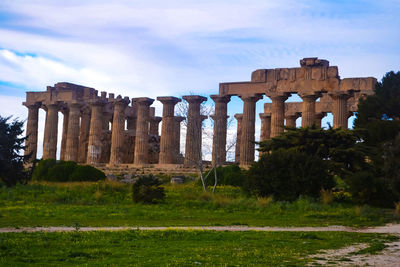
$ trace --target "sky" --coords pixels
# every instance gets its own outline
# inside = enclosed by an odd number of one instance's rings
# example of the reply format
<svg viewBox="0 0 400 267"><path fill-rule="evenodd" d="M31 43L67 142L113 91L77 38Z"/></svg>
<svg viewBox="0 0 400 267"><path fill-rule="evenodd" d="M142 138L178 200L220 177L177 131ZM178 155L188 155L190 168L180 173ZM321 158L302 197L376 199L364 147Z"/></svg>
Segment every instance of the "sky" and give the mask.
<svg viewBox="0 0 400 267"><path fill-rule="evenodd" d="M61 82L71 82L132 98L145 96L153 98L166 95L181 96L189 93L204 95L217 94L219 82L250 81L251 71L262 68L298 67L300 58L317 57L329 60L331 65L338 66L341 78L375 76L379 81L386 72L400 69L400 0L361 1L339 0L282 0L278 1L262 0L167 1L153 0L140 1L130 0L69 0L61 1L39 0L0 0L0 116L12 116L27 119L27 109L21 104L24 100L26 91L44 91L46 86ZM242 102L234 97L228 106L230 116L241 112ZM257 112L262 112L262 103L270 101L266 98L257 102ZM39 138L43 131L44 114L41 110ZM156 113L161 116L161 104L155 100ZM332 120L331 116L323 120L324 124ZM257 118L257 132L261 121Z"/></svg>

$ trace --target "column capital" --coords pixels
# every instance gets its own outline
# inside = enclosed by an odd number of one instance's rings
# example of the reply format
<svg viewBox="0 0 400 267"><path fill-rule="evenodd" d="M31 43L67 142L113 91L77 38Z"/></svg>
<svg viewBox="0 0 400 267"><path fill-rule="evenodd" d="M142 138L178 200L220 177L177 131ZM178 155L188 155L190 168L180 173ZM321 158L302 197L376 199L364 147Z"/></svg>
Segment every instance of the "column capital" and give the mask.
<svg viewBox="0 0 400 267"><path fill-rule="evenodd" d="M260 113L259 115L260 119L266 119L271 117L271 113Z"/></svg>
<svg viewBox="0 0 400 267"><path fill-rule="evenodd" d="M285 112L285 118L290 118L288 117L296 118L296 119L302 116L302 113L300 112L296 112L287 114Z"/></svg>
<svg viewBox="0 0 400 267"><path fill-rule="evenodd" d="M179 123L186 119L186 117L180 116L176 116L174 117L177 122Z"/></svg>
<svg viewBox="0 0 400 267"><path fill-rule="evenodd" d="M243 114L239 113L238 113L234 115L234 118L238 120L242 120L243 116Z"/></svg>
<svg viewBox="0 0 400 267"><path fill-rule="evenodd" d="M27 102L26 102L21 103L29 109L30 108L35 109L39 109L41 107L42 103L40 102L31 102L33 103Z"/></svg>
<svg viewBox="0 0 400 267"><path fill-rule="evenodd" d="M327 117L327 113L325 112L319 112L315 114L315 116L317 119L321 119L325 117L326 115Z"/></svg>
<svg viewBox="0 0 400 267"><path fill-rule="evenodd" d="M231 96L217 95L210 95L210 97L213 101L217 103L217 102L222 103L228 103L230 100Z"/></svg>
<svg viewBox="0 0 400 267"><path fill-rule="evenodd" d="M139 105L146 105L150 106L154 101L155 100L150 98L144 97L140 97L142 98L133 98L132 101L133 101Z"/></svg>
<svg viewBox="0 0 400 267"><path fill-rule="evenodd" d="M267 95L272 101L283 101L283 102L287 100L291 95L290 93L285 93L281 94L275 93L271 93Z"/></svg>
<svg viewBox="0 0 400 267"><path fill-rule="evenodd" d="M242 100L243 101L253 101L257 102L258 100L262 99L262 94L257 94L249 95L243 94L245 95L239 95L239 96Z"/></svg>
<svg viewBox="0 0 400 267"><path fill-rule="evenodd" d="M323 95L322 94L321 92L311 92L309 93L300 93L299 95L302 99L304 101L308 101L306 100L313 101L314 101Z"/></svg>
<svg viewBox="0 0 400 267"><path fill-rule="evenodd" d="M96 98L94 98L87 101L87 103L91 106L103 106L107 103L106 100L102 99L98 97Z"/></svg>
<svg viewBox="0 0 400 267"><path fill-rule="evenodd" d="M170 96L162 96L155 98L163 104L169 104L174 105L182 101L181 100L181 99L176 97Z"/></svg>
<svg viewBox="0 0 400 267"><path fill-rule="evenodd" d="M182 99L183 99L190 103L201 103L208 100L206 99L208 98L198 95L185 95L187 96L183 96Z"/></svg>
<svg viewBox="0 0 400 267"><path fill-rule="evenodd" d="M118 105L127 106L130 102L129 98L125 97L126 98L122 98L121 95L118 95L116 99L115 97L111 102L114 106Z"/></svg>
<svg viewBox="0 0 400 267"><path fill-rule="evenodd" d="M329 92L329 96L333 99L337 99L339 98L347 100L348 99L352 97L353 95L354 97L354 91L352 90L348 90L350 91L337 91Z"/></svg>
<svg viewBox="0 0 400 267"><path fill-rule="evenodd" d="M151 117L151 121L158 123L160 123L162 121L162 117L156 116L155 117Z"/></svg>
<svg viewBox="0 0 400 267"><path fill-rule="evenodd" d="M214 120L214 121L221 118L228 119L229 117L230 116L226 116L214 114L209 116Z"/></svg>

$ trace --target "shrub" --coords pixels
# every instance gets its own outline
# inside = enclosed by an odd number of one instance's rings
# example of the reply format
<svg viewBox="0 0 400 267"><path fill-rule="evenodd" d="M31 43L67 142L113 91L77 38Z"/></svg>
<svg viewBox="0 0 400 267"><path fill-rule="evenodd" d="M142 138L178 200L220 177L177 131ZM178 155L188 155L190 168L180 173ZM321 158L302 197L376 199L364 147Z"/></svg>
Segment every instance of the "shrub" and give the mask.
<svg viewBox="0 0 400 267"><path fill-rule="evenodd" d="M162 181L156 177L152 175L146 175L148 176L143 175L138 178L132 186L132 190L133 194L132 196L135 203L140 203L138 202L150 204L165 200L165 196L164 187L162 187Z"/></svg>
<svg viewBox="0 0 400 267"><path fill-rule="evenodd" d="M91 166L87 165L77 165L75 169L70 176L69 181L94 181L105 180L106 176L102 171Z"/></svg>
<svg viewBox="0 0 400 267"><path fill-rule="evenodd" d="M57 161L53 159L48 159L46 160L41 160L38 164L33 173L33 179L36 180L54 181L58 182L77 181L96 181L103 180L106 178L105 174L101 171L91 166L87 165L79 165L74 162L70 161Z"/></svg>
<svg viewBox="0 0 400 267"><path fill-rule="evenodd" d="M321 197L321 202L325 205L327 205L333 202L334 198L334 196L331 190L329 190L321 189L321 193L320 191Z"/></svg>
<svg viewBox="0 0 400 267"><path fill-rule="evenodd" d="M44 178L45 180L49 181L53 181L64 182L69 181L71 175L77 167L76 163L72 161L59 161L53 166L49 168L47 173Z"/></svg>
<svg viewBox="0 0 400 267"><path fill-rule="evenodd" d="M393 205L393 199L395 199L395 196L386 183L385 180L380 177L379 174L372 169L368 170L365 170L350 174L345 178L346 181L349 185L349 191L353 198L356 203L363 204L367 203L373 205L379 206L390 207Z"/></svg>
<svg viewBox="0 0 400 267"><path fill-rule="evenodd" d="M295 200L302 195L317 198L321 189L330 190L334 185L333 176L327 171L327 162L316 156L311 156L304 153L290 150L279 149L268 154L263 155L260 160L252 165L245 176L244 189L247 193L261 197L273 196L275 200L286 200L291 201Z"/></svg>
<svg viewBox="0 0 400 267"><path fill-rule="evenodd" d="M49 159L43 160L43 159L39 161L35 169L34 170L32 177L32 179L38 181L42 180L46 180L46 176L48 172L48 170L52 167L57 163L55 159Z"/></svg>
<svg viewBox="0 0 400 267"><path fill-rule="evenodd" d="M239 166L237 164L233 164L233 165L224 166L217 167L217 171L218 185L226 185L237 186L242 187L244 178L243 173ZM214 170L209 170L212 172L207 179L206 182L207 185L210 186L214 185L215 181ZM201 180L199 180L197 184L201 185ZM205 175L209 173L207 172Z"/></svg>

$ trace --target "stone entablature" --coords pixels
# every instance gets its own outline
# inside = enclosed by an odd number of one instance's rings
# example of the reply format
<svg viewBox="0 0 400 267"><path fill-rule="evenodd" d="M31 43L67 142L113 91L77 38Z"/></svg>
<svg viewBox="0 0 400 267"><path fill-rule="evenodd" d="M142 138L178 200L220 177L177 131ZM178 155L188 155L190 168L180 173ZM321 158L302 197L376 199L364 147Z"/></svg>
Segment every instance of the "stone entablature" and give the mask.
<svg viewBox="0 0 400 267"><path fill-rule="evenodd" d="M95 165L107 163L110 167L125 164L132 164L136 166L145 166L149 164L169 165L180 164L193 167L202 161L202 121L207 118L200 113L200 105L208 98L196 95L182 96L188 103L187 127L185 157L180 154L180 124L184 117L175 116L174 107L182 99L170 96L156 97L163 105L162 117L155 116L154 99L143 97L131 99L119 96L115 97L113 93L101 92L99 97L98 91L93 88L62 82L49 87L43 92L27 92L25 105L28 109L27 136L25 154L33 154L32 159L36 159L38 131L38 111L40 107L46 111L46 119L43 144L43 159L56 158L57 151L58 121L59 112L63 113L63 124L60 159ZM235 160L243 166L248 166L254 161L255 147L255 133L256 103L266 94L273 102L264 104L264 113L259 114L261 121L261 141L278 135L284 131L283 125L295 127L297 118L302 117L302 126L307 127L314 124L320 127L322 118L331 112L334 118L333 126L346 128L348 117L356 111L358 100L363 96L373 94L376 79L372 77L362 78L350 78L340 79L337 66L329 66L329 61L316 58L305 58L300 61L300 67L294 68L260 69L252 72L251 81L243 82L221 83L219 87L219 94L210 96L215 103L215 112L211 117L214 122L214 130L212 150L212 163L219 165L226 164L226 145L228 104L231 96L238 95L243 101L243 114L236 114L237 123L237 137ZM284 102L295 92L300 96L302 102ZM159 122L163 123L160 137L159 133Z"/></svg>

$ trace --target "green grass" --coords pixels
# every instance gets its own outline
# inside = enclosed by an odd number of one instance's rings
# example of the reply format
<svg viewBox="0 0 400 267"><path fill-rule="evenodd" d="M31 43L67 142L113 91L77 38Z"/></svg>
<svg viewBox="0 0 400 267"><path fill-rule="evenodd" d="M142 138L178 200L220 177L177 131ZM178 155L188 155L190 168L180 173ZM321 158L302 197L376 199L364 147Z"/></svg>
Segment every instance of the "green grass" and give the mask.
<svg viewBox="0 0 400 267"><path fill-rule="evenodd" d="M0 265L14 266L30 264L39 265L105 265L176 266L210 265L237 266L260 265L266 266L286 265L305 265L311 260L308 255L316 254L321 249L335 249L359 243L371 244L372 240L383 242L392 242L395 238L388 235L333 232L312 232L308 233L296 232L225 232L203 231L174 231L119 231L111 232L99 231L95 232L21 233L6 233L0 234Z"/></svg>
<svg viewBox="0 0 400 267"><path fill-rule="evenodd" d="M215 196L203 193L201 187L189 185L166 186L166 202L153 205L133 204L130 186L114 182L79 182L77 183L36 183L8 188L4 187L0 188L0 227L45 226L72 226L76 225L85 226L196 226L229 225L270 226L324 226L331 225L364 226L380 225L397 220L393 210L387 210L365 206L358 207L348 203L332 203L326 206L317 201L302 198L292 203L284 202L276 202L263 199L250 198L244 195L239 188L226 186L218 188Z"/></svg>

